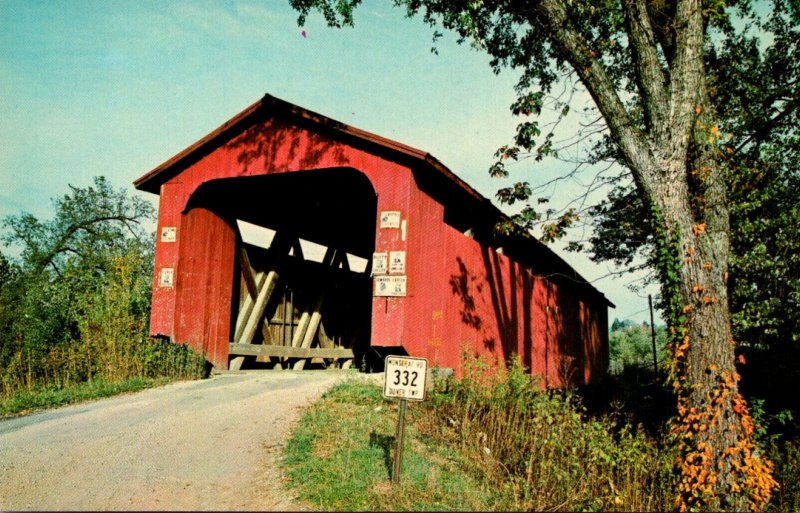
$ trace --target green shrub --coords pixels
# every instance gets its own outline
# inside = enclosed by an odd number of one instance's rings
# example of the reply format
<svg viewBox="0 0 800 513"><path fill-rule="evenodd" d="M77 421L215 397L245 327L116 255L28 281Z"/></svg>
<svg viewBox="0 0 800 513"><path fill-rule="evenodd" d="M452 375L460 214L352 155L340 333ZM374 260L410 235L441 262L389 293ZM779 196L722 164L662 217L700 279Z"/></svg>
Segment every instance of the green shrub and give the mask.
<svg viewBox="0 0 800 513"><path fill-rule="evenodd" d="M544 391L515 358L507 369L496 370L480 360L467 359L464 364L464 378L451 384L450 401L437 400L436 413L441 425L449 425L464 449L471 452L487 476L513 492L513 509L532 510L671 510L674 497L670 455L658 449L658 445L643 432L629 425L617 425L606 418L598 420L587 419L578 396L568 391Z"/></svg>
<svg viewBox="0 0 800 513"><path fill-rule="evenodd" d="M800 440L795 439L782 442L775 441L768 447L768 455L775 465L774 477L779 482L779 487L768 506L768 510L777 511L800 511Z"/></svg>
<svg viewBox="0 0 800 513"><path fill-rule="evenodd" d="M125 381L134 378L149 378L192 379L201 377L205 369L205 360L187 347L170 343L160 339L151 339L148 335L148 313L142 303L144 297L149 306L150 277L141 272L142 254L129 252L114 258L114 269L88 293L80 298L80 315L76 317L76 335L63 342L54 342L42 348L20 348L12 355L0 376L0 399L6 399L18 393L65 388L75 384L97 380L103 382Z"/></svg>
<svg viewBox="0 0 800 513"><path fill-rule="evenodd" d="M8 258L0 252L0 401L19 396L34 404L31 394L39 394L45 402L53 393L79 386L80 390L97 390L92 384L135 383L136 379L189 378L200 376L205 370L205 360L185 348L148 338L148 330L154 254L153 235L146 232L144 225L156 218L152 206L141 198L129 197L125 189L114 190L105 178L97 176L89 187L70 187L70 193L53 200L54 214L50 220L42 220L25 213L0 219L0 242L20 249L18 258ZM59 393L58 397L77 397L81 394Z"/></svg>

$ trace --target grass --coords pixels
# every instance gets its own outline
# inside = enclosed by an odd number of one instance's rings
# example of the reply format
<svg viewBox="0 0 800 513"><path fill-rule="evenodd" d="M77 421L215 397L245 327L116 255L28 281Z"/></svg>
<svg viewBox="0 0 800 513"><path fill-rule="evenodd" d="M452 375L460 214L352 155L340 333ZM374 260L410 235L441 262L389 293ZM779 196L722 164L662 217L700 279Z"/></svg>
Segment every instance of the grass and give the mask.
<svg viewBox="0 0 800 513"><path fill-rule="evenodd" d="M485 510L516 510L645 511L673 509L674 483L671 474L671 455L663 450L642 430L630 425L617 425L607 417L591 418L585 412L578 397L571 393L544 392L518 364L498 371L477 361L465 366L465 379L447 383L447 388L431 394L428 401L409 404L403 473L399 485L390 484L398 403L383 399L380 387L355 382L338 385L307 411L287 444L283 465L298 497L320 510L480 511Z"/></svg>
<svg viewBox="0 0 800 513"><path fill-rule="evenodd" d="M381 389L374 385L351 382L336 386L305 413L286 447L283 464L301 499L320 509L338 511L376 511L487 510L496 508L498 494L474 472L474 465L457 451L437 439L423 436L420 430L425 414L424 406L410 403L407 413L406 441L401 482L396 486L391 484L395 432L397 417L397 401L383 400Z"/></svg>
<svg viewBox="0 0 800 513"><path fill-rule="evenodd" d="M159 386L171 381L169 378L142 378L138 377L125 380L113 382L98 380L85 382L69 385L65 387L47 386L21 391L6 399L0 400L0 417L23 415L42 409L53 408L61 406L119 394L133 392L152 387Z"/></svg>

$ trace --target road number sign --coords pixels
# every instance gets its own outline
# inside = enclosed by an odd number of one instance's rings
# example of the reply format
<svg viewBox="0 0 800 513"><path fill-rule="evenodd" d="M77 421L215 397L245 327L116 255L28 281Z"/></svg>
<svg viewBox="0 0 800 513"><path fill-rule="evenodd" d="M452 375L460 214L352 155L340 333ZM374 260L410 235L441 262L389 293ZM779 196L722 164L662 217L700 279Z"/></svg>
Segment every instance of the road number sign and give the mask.
<svg viewBox="0 0 800 513"><path fill-rule="evenodd" d="M385 372L384 397L420 401L424 400L425 395L427 372L427 359L401 356L387 356L385 360Z"/></svg>

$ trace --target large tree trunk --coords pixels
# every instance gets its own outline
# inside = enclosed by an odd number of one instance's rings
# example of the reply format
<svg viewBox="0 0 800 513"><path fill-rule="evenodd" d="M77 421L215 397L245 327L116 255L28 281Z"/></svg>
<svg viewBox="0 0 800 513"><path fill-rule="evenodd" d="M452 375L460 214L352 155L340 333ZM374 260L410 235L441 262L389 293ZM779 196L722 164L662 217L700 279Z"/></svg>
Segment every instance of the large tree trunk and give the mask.
<svg viewBox="0 0 800 513"><path fill-rule="evenodd" d="M660 271L666 278L663 290L668 320L673 337L671 371L671 380L678 398L678 415L671 428L681 453L679 496L675 504L680 510L700 506L715 510L730 508L739 511L746 509L746 494L736 493L747 476L736 476L731 449L751 445L752 428L746 429L745 410L737 412L739 400L725 281L727 272L728 250L727 233L718 231L720 227L696 220L688 203L689 192L685 177L684 163L664 163L667 170L672 166L671 179L658 187L654 197L666 243Z"/></svg>
<svg viewBox="0 0 800 513"><path fill-rule="evenodd" d="M758 455L753 436L755 424L739 391L727 293L729 246L729 223L723 176L715 143L716 129L708 125L710 116L699 115L693 133L692 157L681 161L664 161L661 166L663 179L655 182L652 201L659 213L658 220L666 243L660 264L667 317L673 336L670 377L678 399L678 414L670 428L680 451L680 483L676 506L681 510L697 508L716 510L759 510L765 505L775 484L771 474L771 462Z"/></svg>
<svg viewBox="0 0 800 513"><path fill-rule="evenodd" d="M593 98L634 179L640 198L653 209L663 298L667 320L673 336L671 379L678 397L678 415L671 428L680 451L680 488L676 503L677 509L762 509L775 485L768 460L758 456L753 439L753 422L738 388L726 286L729 249L729 225L724 183L716 142L716 129L708 126L710 115L701 105L707 105L703 59L703 25L701 0L679 0L673 13L674 45L670 47L669 73L665 75L656 47L655 34L644 1L622 0L646 126L641 127L629 116L604 68L569 17L566 3L559 0L541 0L541 10L559 54L568 60Z"/></svg>

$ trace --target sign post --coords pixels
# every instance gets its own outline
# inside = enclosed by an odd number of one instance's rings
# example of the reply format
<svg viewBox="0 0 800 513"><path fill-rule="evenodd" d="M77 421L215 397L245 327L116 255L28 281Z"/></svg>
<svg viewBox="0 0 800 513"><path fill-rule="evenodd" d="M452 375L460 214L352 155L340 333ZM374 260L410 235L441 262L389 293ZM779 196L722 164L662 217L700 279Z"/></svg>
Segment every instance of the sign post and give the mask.
<svg viewBox="0 0 800 513"><path fill-rule="evenodd" d="M396 429L395 444L395 451L393 465L392 482L399 485L402 465L404 446L405 416L407 405L407 400L401 399L399 402L399 410L398 421Z"/></svg>
<svg viewBox="0 0 800 513"><path fill-rule="evenodd" d="M387 356L385 360L385 369L384 398L399 398L399 412L395 440L395 451L392 478L392 482L396 484L400 482L404 444L405 418L408 400L421 401L425 398L427 371L427 359L410 357L394 356Z"/></svg>

